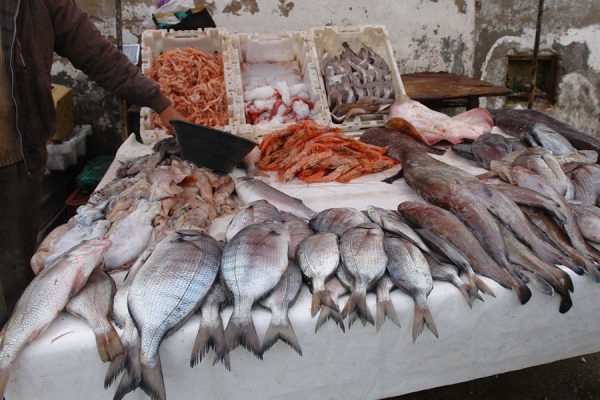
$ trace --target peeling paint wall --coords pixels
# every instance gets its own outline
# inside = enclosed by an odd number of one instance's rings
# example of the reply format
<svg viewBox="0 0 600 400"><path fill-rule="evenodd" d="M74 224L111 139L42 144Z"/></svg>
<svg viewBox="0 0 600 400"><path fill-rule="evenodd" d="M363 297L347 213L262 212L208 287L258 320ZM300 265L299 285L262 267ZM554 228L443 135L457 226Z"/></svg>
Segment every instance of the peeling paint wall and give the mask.
<svg viewBox="0 0 600 400"><path fill-rule="evenodd" d="M567 2L560 0L546 0L544 9L540 51L549 50L558 53L560 57L560 66L558 86L558 96L555 112L557 117L587 132L600 136L600 3L596 0L580 0L576 2ZM523 52L532 52L535 33L536 3L525 0L478 1L476 17L476 41L474 71L483 79L501 85L506 84L507 55ZM495 109L503 105L503 99L487 100L486 105Z"/></svg>
<svg viewBox="0 0 600 400"><path fill-rule="evenodd" d="M306 30L316 26L334 25L382 24L387 26L402 74L426 70L451 72L473 74L475 7L475 0L362 0L327 1L317 0L216 0L212 1L196 0L197 4L207 6L217 25L231 31L275 33L288 30ZM113 152L120 142L119 130L119 109L118 100L88 80L85 74L77 71L65 60L57 59L53 69L54 81L73 87L77 123L90 123L94 125L94 136L91 147L93 154ZM152 14L154 0L123 0L123 35L125 43L135 43L144 29L144 22ZM115 37L114 0L77 0L78 5L90 15L104 36L113 41Z"/></svg>

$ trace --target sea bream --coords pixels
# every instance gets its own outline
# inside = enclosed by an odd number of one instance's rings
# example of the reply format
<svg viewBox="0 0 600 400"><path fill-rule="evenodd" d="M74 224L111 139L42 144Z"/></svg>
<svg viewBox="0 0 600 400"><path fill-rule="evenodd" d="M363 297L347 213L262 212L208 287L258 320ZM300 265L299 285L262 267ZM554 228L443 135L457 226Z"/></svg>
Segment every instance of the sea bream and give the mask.
<svg viewBox="0 0 600 400"><path fill-rule="evenodd" d="M287 268L290 237L287 228L281 223L264 223L250 225L243 229L228 242L223 250L222 265L222 276L227 287L233 294L233 313L224 331L229 352L241 344L258 357L262 359L262 347L252 320L251 310L254 303L272 290L280 280Z"/></svg>
<svg viewBox="0 0 600 400"><path fill-rule="evenodd" d="M221 248L215 239L201 232L189 230L177 232L168 236L157 245L152 253L136 274L128 292L128 307L140 335L139 367L141 372L141 380L124 386L119 385L115 398L121 398L139 385L151 398L158 400L166 400L166 394L159 352L160 345L167 335L186 321L200 306L204 298L212 286L219 271L221 258Z"/></svg>
<svg viewBox="0 0 600 400"><path fill-rule="evenodd" d="M394 210L388 210L373 206L367 206L368 217L375 223L377 224L385 231L404 238L412 242L424 252L431 253L431 249L426 244L412 228L406 223L398 212Z"/></svg>
<svg viewBox="0 0 600 400"><path fill-rule="evenodd" d="M330 307L323 307L319 313L315 329L315 333L331 318L340 328L345 333L345 329L343 319L340 312ZM326 289L330 294L337 307L339 297L347 293L348 289L340 281L337 276L333 276L325 284Z"/></svg>
<svg viewBox="0 0 600 400"><path fill-rule="evenodd" d="M377 283L376 294L376 309L375 324L377 333L380 330L387 317L400 328L400 320L391 299L390 292L395 286L388 274L384 274Z"/></svg>
<svg viewBox="0 0 600 400"><path fill-rule="evenodd" d="M65 307L71 298L83 288L92 272L98 267L106 250L111 244L110 240L102 238L81 243L70 251L57 259L41 273L35 277L25 290L18 301L10 318L3 328L0 346L0 398L4 396L11 366L21 351L30 343L42 335L48 327Z"/></svg>
<svg viewBox="0 0 600 400"><path fill-rule="evenodd" d="M370 219L364 214L355 208L334 208L326 209L320 212L311 219L309 223L312 229L318 232L330 232L339 236L344 232L349 229L365 223L371 223Z"/></svg>
<svg viewBox="0 0 600 400"><path fill-rule="evenodd" d="M438 337L437 329L427 303L427 297L433 288L433 282L426 259L418 248L413 244L405 239L392 236L386 236L384 240L384 247L389 259L387 266L387 270L393 283L412 297L415 303L412 335L413 343L423 330L425 324L433 334Z"/></svg>
<svg viewBox="0 0 600 400"><path fill-rule="evenodd" d="M75 316L85 320L92 329L95 335L98 352L101 359L104 362L110 361L123 352L122 345L118 335L110 321L110 315L113 301L113 297L116 291L116 285L110 276L106 273L100 270L94 270L85 285L78 294L73 297L66 306L66 311Z"/></svg>
<svg viewBox="0 0 600 400"><path fill-rule="evenodd" d="M296 261L296 254L297 248L300 242L307 237L315 233L309 226L308 222L292 214L285 212L280 212L281 219L286 227L287 227L290 234L290 239L289 258Z"/></svg>
<svg viewBox="0 0 600 400"><path fill-rule="evenodd" d="M289 309L293 306L297 299L302 285L302 273L299 267L295 262L290 260L286 269L278 284L273 289L269 295L259 303L271 311L271 321L263 340L261 354L263 354L275 344L279 339L291 346L301 357L302 355L302 350L288 316Z"/></svg>
<svg viewBox="0 0 600 400"><path fill-rule="evenodd" d="M242 207L239 213L233 218L226 231L226 239L229 241L241 230L245 227L252 224L264 222L282 222L279 212L276 207L275 207L265 200L256 200Z"/></svg>

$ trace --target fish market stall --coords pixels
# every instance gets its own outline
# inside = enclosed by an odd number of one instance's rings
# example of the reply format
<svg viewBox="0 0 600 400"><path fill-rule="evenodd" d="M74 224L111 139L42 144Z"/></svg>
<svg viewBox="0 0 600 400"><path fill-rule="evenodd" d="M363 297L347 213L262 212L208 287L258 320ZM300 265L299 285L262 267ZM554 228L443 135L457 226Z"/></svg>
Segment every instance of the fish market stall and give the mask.
<svg viewBox="0 0 600 400"><path fill-rule="evenodd" d="M202 397L226 399L252 398L273 399L279 398L296 399L314 398L377 399L469 380L593 352L600 350L596 335L600 328L600 319L590 317L600 312L596 284L586 276L581 277L565 269L574 280L573 307L566 315L557 313L558 299L536 291L527 305L521 306L513 293L487 278L483 278L497 297L485 296L485 302L478 301L470 308L453 285L436 281L428 301L440 338L426 331L413 343L410 332L413 304L409 296L397 290L391 293L392 302L400 318L400 328L388 320L377 333L373 326L356 324L344 333L333 323L326 324L315 333L316 317L310 317L311 294L304 286L289 316L302 350L301 357L283 342L276 343L260 360L242 347L230 352L231 372L219 364L212 366L212 352L194 368L189 367L190 354L201 318L196 315L163 342L161 354L166 390L170 399L192 398L202 392ZM6 393L6 399L63 399L67 398L112 399L115 388L104 389L103 380L107 366L99 360L93 333L83 321L62 313L42 336L23 351L14 365ZM416 194L402 180L389 184L379 182L380 178L395 173L393 169L379 174L367 176L348 184L330 183L307 185L298 181L279 183L272 175L269 182L287 193L304 200L305 204L317 211L336 205L363 209L370 205L393 209L400 201L416 199ZM151 153L150 147L141 145L130 138L122 146L103 183L109 182L124 159ZM271 315L262 309L255 309L253 315L258 335L264 337ZM483 170L449 152L440 159L476 174ZM140 389L125 398L136 399L147 398ZM371 310L375 310L375 296L369 293L367 302ZM227 322L233 309L227 307L222 313L223 321ZM121 273L114 276L119 285L125 274ZM225 228L214 227L222 236Z"/></svg>

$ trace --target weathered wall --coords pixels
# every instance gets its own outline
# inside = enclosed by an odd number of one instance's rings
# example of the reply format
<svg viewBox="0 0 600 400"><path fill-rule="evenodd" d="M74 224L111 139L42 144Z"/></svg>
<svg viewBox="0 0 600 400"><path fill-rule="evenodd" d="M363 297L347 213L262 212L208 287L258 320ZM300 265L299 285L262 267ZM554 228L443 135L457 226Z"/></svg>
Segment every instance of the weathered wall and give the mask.
<svg viewBox="0 0 600 400"><path fill-rule="evenodd" d="M222 0L206 1L200 0L211 12L217 25L233 31L254 32L278 32L288 30L304 30L323 25L386 24L402 73L426 70L441 70L469 74L473 74L475 5L474 0L349 0L339 1L305 0L290 1L282 0ZM78 123L93 123L95 133L92 145L94 153L109 152L121 143L118 131L118 101L71 67L65 60L58 60L52 69L56 82L66 84L74 88L76 118ZM123 0L124 29L123 34L125 42L136 42L143 29L142 24L151 13L154 0ZM104 35L113 41L115 35L114 0L77 0L80 7L88 12Z"/></svg>
<svg viewBox="0 0 600 400"><path fill-rule="evenodd" d="M552 50L560 55L560 67L558 87L559 93L555 112L557 117L583 130L600 135L600 2L596 0L579 0L575 2L560 0L546 0L544 10L540 50ZM484 1L478 0L476 18L476 41L474 69L478 77L504 86L506 77L507 55L527 51L531 52L533 47L537 9L537 3L530 0L506 0ZM503 104L502 98L486 102L489 107L497 107Z"/></svg>

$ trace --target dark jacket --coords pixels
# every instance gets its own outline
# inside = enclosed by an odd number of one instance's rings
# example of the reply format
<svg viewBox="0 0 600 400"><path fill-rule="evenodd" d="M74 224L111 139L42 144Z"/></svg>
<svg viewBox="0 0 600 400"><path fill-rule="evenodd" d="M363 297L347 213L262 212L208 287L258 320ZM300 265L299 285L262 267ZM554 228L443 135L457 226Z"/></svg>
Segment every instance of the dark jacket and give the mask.
<svg viewBox="0 0 600 400"><path fill-rule="evenodd" d="M161 95L157 84L145 76L113 45L105 40L87 15L80 10L73 0L0 0L0 26L2 30L2 50L10 64L9 70L16 113L17 128L28 170L36 169L45 165L47 155L45 144L55 129L55 113L51 90L51 67L53 62L54 52L70 60L72 64L112 93L125 97L132 103L142 106L149 106L159 113L170 104L168 99Z"/></svg>

